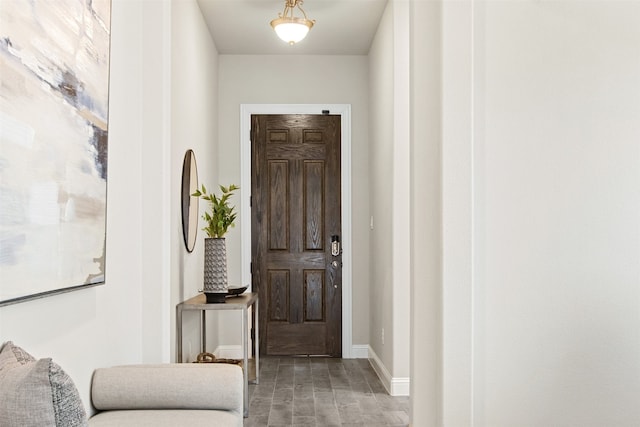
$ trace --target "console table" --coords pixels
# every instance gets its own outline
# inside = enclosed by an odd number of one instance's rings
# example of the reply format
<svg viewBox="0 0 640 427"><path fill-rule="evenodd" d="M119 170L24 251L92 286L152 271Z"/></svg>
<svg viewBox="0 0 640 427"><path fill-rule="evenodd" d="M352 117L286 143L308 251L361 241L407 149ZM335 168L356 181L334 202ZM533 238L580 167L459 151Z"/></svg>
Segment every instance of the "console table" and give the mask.
<svg viewBox="0 0 640 427"><path fill-rule="evenodd" d="M258 293L245 293L237 296L233 296L227 297L225 303L206 303L206 298L204 294L200 294L183 302L179 303L176 307L177 349L177 362L181 364L183 357L182 344L182 321L183 311L188 310L192 310L201 311L201 346L202 352L206 351L206 311L211 310L241 310L242 314L242 320L241 324L242 332L243 365L244 383L244 416L248 417L248 410L249 406L248 395L249 378L248 373L249 369L248 360L249 343L248 324L248 310L250 306L254 309L253 314L255 321L254 337L255 359L255 384L259 384L259 356Z"/></svg>

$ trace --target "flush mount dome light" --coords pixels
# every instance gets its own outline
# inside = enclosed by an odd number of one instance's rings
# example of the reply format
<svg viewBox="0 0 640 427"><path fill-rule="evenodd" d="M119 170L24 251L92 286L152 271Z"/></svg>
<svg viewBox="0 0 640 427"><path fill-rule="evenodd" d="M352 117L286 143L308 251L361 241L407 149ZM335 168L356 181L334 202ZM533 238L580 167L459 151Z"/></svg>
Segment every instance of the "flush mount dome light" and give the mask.
<svg viewBox="0 0 640 427"><path fill-rule="evenodd" d="M301 8L302 0L285 0L285 4L284 11L277 16L279 17L271 21L271 25L280 39L292 45L304 39L309 31L316 22L308 19L303 9ZM304 17L294 17L294 9L297 7Z"/></svg>

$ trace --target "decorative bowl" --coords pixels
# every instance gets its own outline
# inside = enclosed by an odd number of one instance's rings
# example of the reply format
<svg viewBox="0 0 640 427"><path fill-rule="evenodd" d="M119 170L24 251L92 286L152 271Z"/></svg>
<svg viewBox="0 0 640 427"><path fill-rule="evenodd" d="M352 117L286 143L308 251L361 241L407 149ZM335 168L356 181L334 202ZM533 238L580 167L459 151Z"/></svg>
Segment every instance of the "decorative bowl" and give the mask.
<svg viewBox="0 0 640 427"><path fill-rule="evenodd" d="M229 287L228 290L228 296L236 296L241 294L244 292L248 289L248 286L243 286L241 287Z"/></svg>

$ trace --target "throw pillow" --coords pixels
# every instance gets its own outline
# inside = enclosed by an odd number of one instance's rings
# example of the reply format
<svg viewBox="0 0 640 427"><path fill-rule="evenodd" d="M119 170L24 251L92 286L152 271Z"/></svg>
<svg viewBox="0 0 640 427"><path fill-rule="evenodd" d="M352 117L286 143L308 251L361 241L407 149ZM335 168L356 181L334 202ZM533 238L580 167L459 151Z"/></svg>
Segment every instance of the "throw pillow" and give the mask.
<svg viewBox="0 0 640 427"><path fill-rule="evenodd" d="M37 360L22 349L11 342L7 342L0 351L0 397L0 426L15 427L39 426L74 427L87 425L87 417L77 390L70 377L55 363L49 358Z"/></svg>
<svg viewBox="0 0 640 427"><path fill-rule="evenodd" d="M10 340L9 342L5 343L0 350L0 371L5 367L4 364L18 364L23 365L29 362L34 362L37 360L35 358L21 348L13 344Z"/></svg>
<svg viewBox="0 0 640 427"><path fill-rule="evenodd" d="M59 365L52 361L50 362L48 375L52 391L53 406L57 427L65 427L69 426L76 427L88 425L86 413L75 384L65 371Z"/></svg>

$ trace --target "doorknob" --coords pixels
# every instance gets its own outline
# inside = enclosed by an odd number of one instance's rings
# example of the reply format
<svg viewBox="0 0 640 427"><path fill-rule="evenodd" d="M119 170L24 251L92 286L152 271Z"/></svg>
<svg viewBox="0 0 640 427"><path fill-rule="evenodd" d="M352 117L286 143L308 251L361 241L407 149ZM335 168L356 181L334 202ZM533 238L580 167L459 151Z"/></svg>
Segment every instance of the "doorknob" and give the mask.
<svg viewBox="0 0 640 427"><path fill-rule="evenodd" d="M331 255L335 257L340 255L340 240L338 235L333 235L331 238Z"/></svg>

